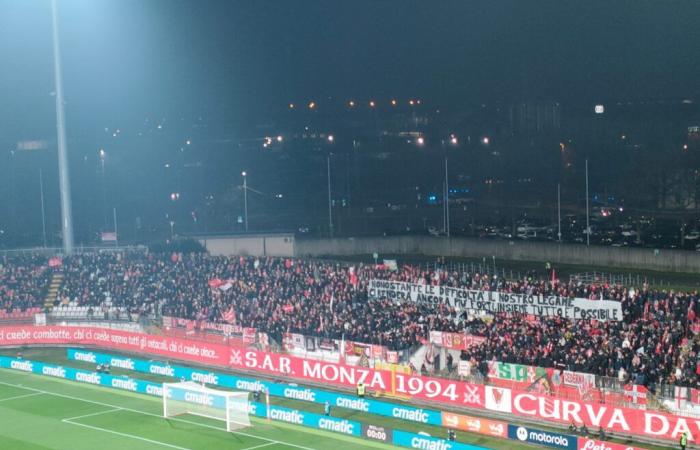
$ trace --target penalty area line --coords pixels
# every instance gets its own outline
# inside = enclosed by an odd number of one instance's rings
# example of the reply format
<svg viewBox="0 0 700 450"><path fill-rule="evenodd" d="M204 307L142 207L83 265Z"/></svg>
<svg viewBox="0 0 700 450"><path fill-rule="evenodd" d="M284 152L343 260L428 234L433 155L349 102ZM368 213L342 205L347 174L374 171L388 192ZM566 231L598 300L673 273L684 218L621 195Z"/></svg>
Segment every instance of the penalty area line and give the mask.
<svg viewBox="0 0 700 450"><path fill-rule="evenodd" d="M63 422L68 422L83 418L91 417L110 413L115 412L122 410L122 408L115 408L109 410L97 412L95 413L87 414L79 416L67 418L62 419Z"/></svg>
<svg viewBox="0 0 700 450"><path fill-rule="evenodd" d="M268 442L263 444L251 447L248 447L241 450L250 450L257 449L277 444L277 442Z"/></svg>
<svg viewBox="0 0 700 450"><path fill-rule="evenodd" d="M42 392L32 392L34 393L19 395L11 397L5 398L0 399L0 402L3 402L30 397L34 396L43 395L45 394Z"/></svg>

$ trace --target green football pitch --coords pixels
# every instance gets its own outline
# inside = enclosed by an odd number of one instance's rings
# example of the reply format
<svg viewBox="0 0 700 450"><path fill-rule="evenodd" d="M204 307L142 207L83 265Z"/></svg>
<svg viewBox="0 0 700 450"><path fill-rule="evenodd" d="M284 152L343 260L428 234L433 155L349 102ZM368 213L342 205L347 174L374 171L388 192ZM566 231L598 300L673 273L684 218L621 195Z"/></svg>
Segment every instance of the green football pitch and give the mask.
<svg viewBox="0 0 700 450"><path fill-rule="evenodd" d="M157 449L201 450L205 449L268 450L303 450L396 448L387 445L276 422L270 423L263 419L251 418L252 427L231 433L224 431L224 423L195 416L185 416L167 419L162 418L162 401L157 398L19 372L0 369L0 449L17 450L51 449L90 450Z"/></svg>

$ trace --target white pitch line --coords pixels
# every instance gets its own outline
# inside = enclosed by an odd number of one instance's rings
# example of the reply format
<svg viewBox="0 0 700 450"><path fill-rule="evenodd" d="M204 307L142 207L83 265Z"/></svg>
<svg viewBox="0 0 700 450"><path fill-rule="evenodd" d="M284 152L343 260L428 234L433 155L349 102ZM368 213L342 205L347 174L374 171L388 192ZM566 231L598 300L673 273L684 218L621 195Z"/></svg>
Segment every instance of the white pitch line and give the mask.
<svg viewBox="0 0 700 450"><path fill-rule="evenodd" d="M113 434L124 437L138 440L179 450L191 450L191 449L170 444L159 441L153 440L138 436L107 429L90 425L84 424L77 422L72 422L64 419L62 422L72 425L83 427L94 430Z"/></svg>
<svg viewBox="0 0 700 450"><path fill-rule="evenodd" d="M6 398L0 399L0 402L3 402L18 399L34 396L41 395L45 394L42 392L32 392L34 393L19 395L15 396Z"/></svg>
<svg viewBox="0 0 700 450"><path fill-rule="evenodd" d="M119 411L123 409L121 408L116 408L108 410L89 414L74 417L66 418L62 419L62 421L67 422L83 418L91 417L101 415Z"/></svg>
<svg viewBox="0 0 700 450"><path fill-rule="evenodd" d="M67 395L38 389L16 384L0 381L0 384L32 391L36 392L37 394L41 393L83 402L99 405L154 417L163 418L162 415L147 412L124 407L120 407L115 405L97 401ZM276 440L238 431L232 431L229 433L255 438L274 444L280 444L304 450L316 450L316 449L282 441ZM222 428L178 418L172 417L167 420L191 424L220 431L224 431Z"/></svg>
<svg viewBox="0 0 700 450"><path fill-rule="evenodd" d="M268 446L277 444L274 442L266 442L268 443L264 443L264 444L246 448L241 450L250 450L257 449Z"/></svg>

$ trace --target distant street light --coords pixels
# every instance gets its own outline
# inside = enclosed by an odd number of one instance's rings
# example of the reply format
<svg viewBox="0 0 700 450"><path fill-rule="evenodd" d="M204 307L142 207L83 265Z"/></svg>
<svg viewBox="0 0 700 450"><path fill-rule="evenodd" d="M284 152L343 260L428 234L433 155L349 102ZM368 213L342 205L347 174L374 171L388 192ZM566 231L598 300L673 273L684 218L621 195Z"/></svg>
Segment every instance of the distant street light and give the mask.
<svg viewBox="0 0 700 450"><path fill-rule="evenodd" d="M369 103L369 106L372 108L374 108L376 105L375 101L373 100L372 99Z"/></svg>
<svg viewBox="0 0 700 450"><path fill-rule="evenodd" d="M425 140L423 136L419 136L416 140L417 145L422 146L425 144Z"/></svg>
<svg viewBox="0 0 700 450"><path fill-rule="evenodd" d="M458 138L453 134L452 136L451 134L450 143L453 145L458 145Z"/></svg>
<svg viewBox="0 0 700 450"><path fill-rule="evenodd" d="M327 136L328 143L329 141L330 143L334 142L334 135L331 134Z"/></svg>
<svg viewBox="0 0 700 450"><path fill-rule="evenodd" d="M283 137L282 135L278 135L276 138L277 142L281 143L283 141Z"/></svg>
<svg viewBox="0 0 700 450"><path fill-rule="evenodd" d="M487 136L486 136L482 138L482 143L485 145L489 145L490 143L490 138Z"/></svg>

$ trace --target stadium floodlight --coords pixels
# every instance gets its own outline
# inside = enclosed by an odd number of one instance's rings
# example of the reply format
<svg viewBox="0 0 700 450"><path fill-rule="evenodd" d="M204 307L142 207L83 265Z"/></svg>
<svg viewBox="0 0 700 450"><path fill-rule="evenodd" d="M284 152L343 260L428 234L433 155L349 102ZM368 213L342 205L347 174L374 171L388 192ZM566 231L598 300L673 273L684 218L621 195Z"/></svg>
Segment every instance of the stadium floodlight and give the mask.
<svg viewBox="0 0 700 450"><path fill-rule="evenodd" d="M163 383L163 414L165 418L173 417L186 414L196 415L226 422L226 431L231 432L251 425L248 410L248 392L235 392L212 389L190 381L189 382L169 383Z"/></svg>

